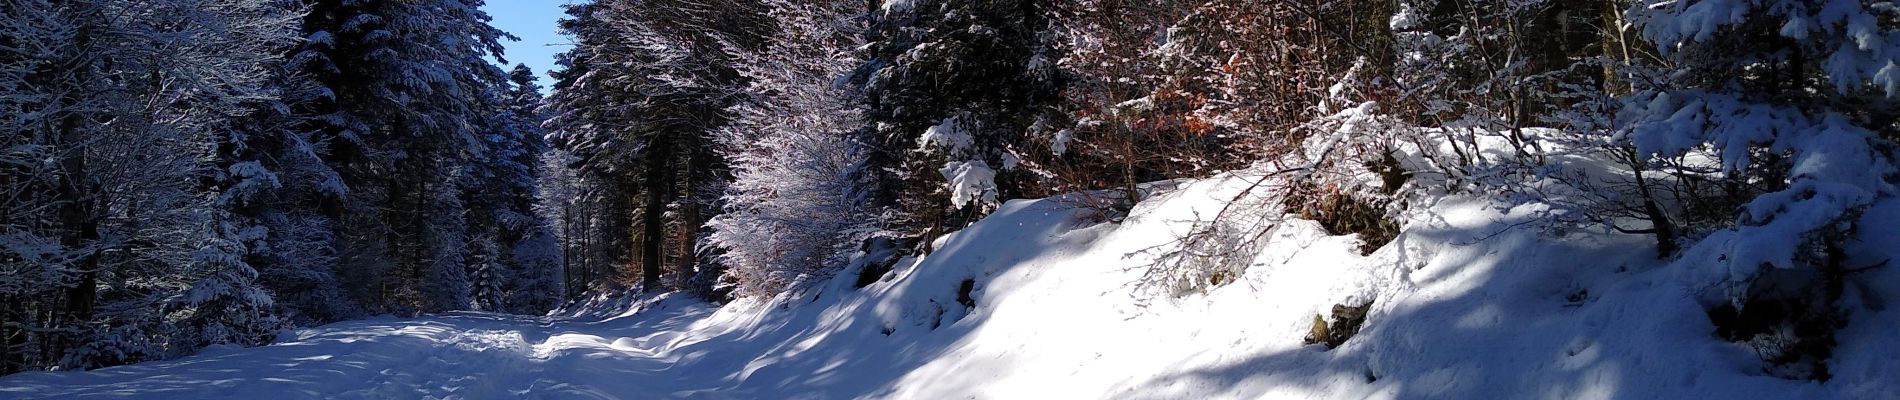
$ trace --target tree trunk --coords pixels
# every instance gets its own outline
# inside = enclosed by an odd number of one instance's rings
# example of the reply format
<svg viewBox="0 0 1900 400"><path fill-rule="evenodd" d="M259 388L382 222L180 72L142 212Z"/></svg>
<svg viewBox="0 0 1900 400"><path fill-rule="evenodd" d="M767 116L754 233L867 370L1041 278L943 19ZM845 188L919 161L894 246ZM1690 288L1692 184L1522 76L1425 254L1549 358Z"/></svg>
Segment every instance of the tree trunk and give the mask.
<svg viewBox="0 0 1900 400"><path fill-rule="evenodd" d="M1656 199L1655 194L1644 174L1646 170L1643 159L1639 156L1632 152L1626 161L1630 164L1637 187L1644 203L1644 212L1652 224L1652 232L1657 243L1658 259L1668 258L1679 250L1675 241L1676 228Z"/></svg>
<svg viewBox="0 0 1900 400"><path fill-rule="evenodd" d="M68 234L62 235L62 244L69 249L78 249L93 245L99 240L98 222L94 215L97 190L88 173L87 155L84 149L84 133L80 132L82 116L72 113L63 119L59 127L60 150L68 152L60 159L61 185L56 197L61 200L58 213L61 227L67 229ZM72 265L80 271L80 278L76 285L67 291L66 312L77 321L89 320L92 316L97 294L98 274L97 251L89 252ZM67 99L71 103L77 103L77 99Z"/></svg>
<svg viewBox="0 0 1900 400"><path fill-rule="evenodd" d="M663 138L655 138L645 154L644 188L645 202L642 214L642 235L641 240L642 262L641 269L643 290L653 293L658 290L664 256L664 192L666 175L667 143Z"/></svg>
<svg viewBox="0 0 1900 400"><path fill-rule="evenodd" d="M701 160L697 151L689 152L683 170L679 194L681 201L678 247L678 256L674 270L677 275L676 280L679 287L686 288L691 282L698 262L694 246L697 240L697 228L702 224L700 205L694 196L695 174L699 172L699 164ZM703 288L705 293L710 293L710 288Z"/></svg>
<svg viewBox="0 0 1900 400"><path fill-rule="evenodd" d="M1616 0L1602 0L1598 5L1598 25L1601 30L1601 51L1604 56L1618 62L1604 65L1602 87L1608 94L1624 94L1630 91L1630 82L1622 76L1617 66L1629 64L1632 60L1623 32L1620 1Z"/></svg>
<svg viewBox="0 0 1900 400"><path fill-rule="evenodd" d="M592 281L597 262L592 253L592 240L593 230L591 217L584 216L577 221L577 242L576 252L580 259L577 266L579 277L576 283L579 285L580 289L577 295L584 295Z"/></svg>
<svg viewBox="0 0 1900 400"><path fill-rule="evenodd" d="M425 261L428 257L423 235L436 233L428 232L425 221L426 195L428 191L428 178L422 177L421 168L417 166L417 172L419 187L414 191L412 209L408 210L410 223L409 232L406 239L409 243L409 279L406 283L415 297L413 306L419 310L436 311L433 303L438 299L428 298L428 292L422 289L424 268L434 267Z"/></svg>
<svg viewBox="0 0 1900 400"><path fill-rule="evenodd" d="M59 120L52 149L65 153L58 155L60 178L54 199L60 203L56 210L62 245L70 250L92 246L99 240L98 223L95 214L96 195L100 193L89 175L85 139L88 132L81 132L87 116L76 110L83 101L81 87L72 87L58 100L59 108L66 114ZM84 255L71 265L80 271L80 278L75 287L67 289L65 311L69 316L79 321L91 319L96 300L98 279L96 248ZM83 23L74 34L72 47L82 52L90 50L92 25ZM46 72L77 78L75 82L86 82L93 78L86 62L77 62L75 70ZM99 10L76 4L79 19L97 16ZM74 53L75 57L83 58L91 55Z"/></svg>
<svg viewBox="0 0 1900 400"><path fill-rule="evenodd" d="M1142 201L1139 185L1139 179L1136 173L1138 156L1136 146L1138 132L1124 124L1117 124L1122 133L1122 168L1121 172L1125 195L1124 204L1116 208L1124 213L1133 209L1134 205Z"/></svg>
<svg viewBox="0 0 1900 400"><path fill-rule="evenodd" d="M564 204L562 208L561 227L563 234L558 243L561 249L562 267L560 280L563 282L561 295L564 300L573 298L572 289L572 264L575 256L573 250L572 241L574 241L572 204Z"/></svg>
<svg viewBox="0 0 1900 400"><path fill-rule="evenodd" d="M17 324L21 327L25 327L28 322L19 308L25 306L25 302L10 295L0 295L0 375L7 375L22 371L26 362L25 354L18 352L26 343L26 332L22 329L13 328L8 324Z"/></svg>

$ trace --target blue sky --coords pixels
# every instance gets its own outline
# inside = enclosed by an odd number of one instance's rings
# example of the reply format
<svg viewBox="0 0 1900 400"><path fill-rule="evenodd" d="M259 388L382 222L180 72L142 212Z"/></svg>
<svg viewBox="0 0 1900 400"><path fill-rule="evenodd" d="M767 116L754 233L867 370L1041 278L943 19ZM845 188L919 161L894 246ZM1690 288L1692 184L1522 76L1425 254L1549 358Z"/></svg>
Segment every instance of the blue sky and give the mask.
<svg viewBox="0 0 1900 400"><path fill-rule="evenodd" d="M521 38L518 42L504 42L506 47L505 56L510 64L503 68L510 68L517 63L526 64L536 72L545 90L552 82L545 73L554 67L554 54L566 50L569 40L556 32L555 22L564 16L561 4L581 2L581 0L489 0L483 8L493 17L492 25Z"/></svg>

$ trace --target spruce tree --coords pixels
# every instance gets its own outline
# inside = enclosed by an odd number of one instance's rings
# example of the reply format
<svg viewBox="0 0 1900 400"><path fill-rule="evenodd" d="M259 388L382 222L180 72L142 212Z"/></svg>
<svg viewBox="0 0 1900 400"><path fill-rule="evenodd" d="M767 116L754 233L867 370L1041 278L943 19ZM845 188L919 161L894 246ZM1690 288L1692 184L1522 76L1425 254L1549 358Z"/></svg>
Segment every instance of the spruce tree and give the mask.
<svg viewBox="0 0 1900 400"><path fill-rule="evenodd" d="M888 1L872 15L873 24L867 31L867 63L857 78L864 86L869 126L858 140L866 145L869 156L858 177L874 207L893 210L904 216L894 228L926 244L933 237L961 227L1005 199L1020 197L1032 184L1015 169L1021 158L1017 145L1041 108L1052 102L1056 87L1052 60L1040 38L1046 28L1041 3L1035 0L923 1Z"/></svg>
<svg viewBox="0 0 1900 400"><path fill-rule="evenodd" d="M508 36L489 25L480 0L370 1L314 0L304 22L308 44L295 55L326 96L302 109L330 146L326 158L350 188L348 197L328 209L337 220L342 262L358 298L387 311L437 311L467 307L470 291L463 259L467 219L458 211L468 172L460 167L483 155L484 121L488 119L505 74L487 60L501 57L500 39Z"/></svg>
<svg viewBox="0 0 1900 400"><path fill-rule="evenodd" d="M1895 124L1900 115L1900 43L1900 10L1853 0L1780 0L1757 2L1638 2L1629 11L1630 19L1663 58L1663 73L1642 75L1633 92L1625 97L1617 120L1640 156L1673 164L1696 166L1690 156L1701 155L1717 162L1699 167L1720 172L1719 195L1705 195L1683 200L1739 199L1738 215L1720 215L1721 226L1686 250L1683 257L1706 257L1707 274L1728 278L1727 294L1740 302L1763 268L1830 268L1830 279L1840 279L1840 260L1830 258L1844 242L1856 240L1856 225L1867 206L1895 195L1898 190L1886 172L1894 167L1893 139L1900 136Z"/></svg>

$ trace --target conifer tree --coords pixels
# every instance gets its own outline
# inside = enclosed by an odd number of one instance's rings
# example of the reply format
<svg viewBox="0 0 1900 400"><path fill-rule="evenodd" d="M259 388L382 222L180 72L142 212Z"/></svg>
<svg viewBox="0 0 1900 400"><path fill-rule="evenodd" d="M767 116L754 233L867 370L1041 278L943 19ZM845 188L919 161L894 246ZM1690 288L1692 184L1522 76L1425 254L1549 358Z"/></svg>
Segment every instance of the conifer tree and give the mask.
<svg viewBox="0 0 1900 400"><path fill-rule="evenodd" d="M315 0L304 23L308 44L294 55L325 95L302 110L328 145L327 159L349 187L348 197L328 209L337 222L341 261L356 295L376 309L394 311L436 311L463 308L469 303L469 286L463 258L467 221L459 211L468 172L459 167L484 155L482 137L505 74L486 59L502 55L499 40L508 36L489 25L480 0L370 1Z"/></svg>
<svg viewBox="0 0 1900 400"><path fill-rule="evenodd" d="M872 12L865 66L854 79L863 83L869 128L857 140L867 146L868 161L858 169L871 206L899 212L900 218L892 229L913 236L926 245L932 237L959 228L1006 199L1024 196L1034 182L1015 169L1022 158L1018 145L1040 108L1051 104L1058 84L1054 77L1054 60L1041 39L1046 28L1042 3L1034 0L998 0L964 1L919 0L886 2Z"/></svg>
<svg viewBox="0 0 1900 400"><path fill-rule="evenodd" d="M1669 73L1645 77L1624 100L1618 120L1640 156L1691 166L1691 154L1707 154L1720 163L1701 166L1721 173L1727 184L1707 198L1740 200L1739 216L1686 250L1683 257L1709 257L1709 275L1729 277L1727 294L1740 300L1762 268L1828 267L1838 280L1842 261L1824 257L1855 236L1855 226L1866 206L1896 195L1896 187L1886 172L1894 170L1893 138L1900 136L1893 123L1900 118L1900 65L1900 11L1855 0L1782 0L1758 2L1639 2L1628 11L1644 38L1655 44ZM1744 19L1726 17L1736 15L1758 16Z"/></svg>

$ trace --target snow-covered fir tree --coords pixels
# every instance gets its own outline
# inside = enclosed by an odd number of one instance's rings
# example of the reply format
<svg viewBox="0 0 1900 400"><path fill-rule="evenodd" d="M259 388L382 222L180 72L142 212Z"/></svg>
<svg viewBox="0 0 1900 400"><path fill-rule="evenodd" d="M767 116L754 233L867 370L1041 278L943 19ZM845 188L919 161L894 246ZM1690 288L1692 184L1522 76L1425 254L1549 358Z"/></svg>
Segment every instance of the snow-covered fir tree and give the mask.
<svg viewBox="0 0 1900 400"><path fill-rule="evenodd" d="M470 288L463 259L469 220L460 211L470 171L460 167L485 155L486 129L506 74L487 59L501 55L500 40L509 36L489 25L480 0L381 1L324 1L313 2L303 24L307 45L292 56L325 94L318 100L305 105L303 111L328 145L326 160L339 171L349 191L344 200L327 208L337 225L342 277L353 296L376 311L438 311L467 307Z"/></svg>
<svg viewBox="0 0 1900 400"><path fill-rule="evenodd" d="M1846 0L1784 0L1756 2L1638 2L1628 14L1644 38L1654 43L1668 72L1639 80L1616 117L1639 155L1693 167L1719 177L1720 184L1688 200L1726 199L1738 202L1719 228L1686 247L1682 258L1688 266L1725 284L1720 292L1739 306L1754 295L1753 286L1778 284L1761 278L1768 269L1818 270L1822 279L1837 283L1848 278L1848 257L1858 243L1876 243L1887 239L1860 236L1868 206L1897 195L1894 176L1896 125L1900 111L1900 9L1889 3ZM1813 313L1835 315L1841 293L1829 289ZM1827 380L1825 364L1809 377Z"/></svg>
<svg viewBox="0 0 1900 400"><path fill-rule="evenodd" d="M614 215L601 222L612 233L624 224L637 225L638 282L646 289L679 288L698 282L702 293L717 274L700 246L705 221L720 210L717 205L726 173L725 161L714 153L713 132L728 123L727 107L744 79L735 71L727 48L747 49L760 45L761 7L753 2L735 2L709 9L690 2L662 1L603 1L570 8L564 29L577 37L577 46L564 57L569 69L562 74L549 101L552 143L575 156L583 179L603 190L592 192L602 204L599 209L637 207L636 222Z"/></svg>
<svg viewBox="0 0 1900 400"><path fill-rule="evenodd" d="M1037 111L1052 102L1058 83L1054 79L1054 63L1040 39L1047 27L1043 11L1047 4L1033 0L968 1L890 0L871 12L871 26L866 31L865 64L851 79L864 87L868 128L855 140L867 146L868 160L856 170L871 206L901 215L893 229L919 240L919 247L926 247L932 237L963 226L1004 200L1022 196L1033 182L1016 169L1022 157L1017 145Z"/></svg>

